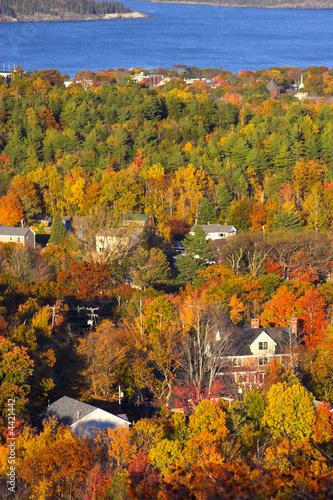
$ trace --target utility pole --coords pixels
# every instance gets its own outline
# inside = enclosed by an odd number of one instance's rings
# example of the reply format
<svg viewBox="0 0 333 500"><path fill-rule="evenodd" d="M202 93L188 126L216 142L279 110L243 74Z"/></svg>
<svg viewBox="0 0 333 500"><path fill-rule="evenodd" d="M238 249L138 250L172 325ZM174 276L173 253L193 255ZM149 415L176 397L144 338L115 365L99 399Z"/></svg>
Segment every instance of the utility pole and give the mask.
<svg viewBox="0 0 333 500"><path fill-rule="evenodd" d="M77 306L76 308L78 315L77 322L78 320L77 327L77 332L79 333L80 322L79 319L80 314L80 310L85 309L83 306L79 307L81 306Z"/></svg>
<svg viewBox="0 0 333 500"><path fill-rule="evenodd" d="M124 396L124 394L121 390L120 384L118 387L118 391L119 405L119 409L121 406L121 400Z"/></svg>
<svg viewBox="0 0 333 500"><path fill-rule="evenodd" d="M52 309L52 320L51 335L53 334L53 330L56 317L59 315L55 314L55 310L59 308L55 305L53 306L48 306L48 308Z"/></svg>
<svg viewBox="0 0 333 500"><path fill-rule="evenodd" d="M93 312L99 309L99 307L94 308L90 307L90 309L88 306L87 310L90 311L90 318L87 323L90 325L90 331L92 331L93 324L96 322L96 318L99 315Z"/></svg>

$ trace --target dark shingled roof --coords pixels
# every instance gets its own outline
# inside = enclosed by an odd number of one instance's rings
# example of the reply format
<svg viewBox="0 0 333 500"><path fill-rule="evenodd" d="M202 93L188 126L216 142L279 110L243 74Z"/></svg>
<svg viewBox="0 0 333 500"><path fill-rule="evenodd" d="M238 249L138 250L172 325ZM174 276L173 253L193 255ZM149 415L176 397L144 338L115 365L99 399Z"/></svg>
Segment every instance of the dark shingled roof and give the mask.
<svg viewBox="0 0 333 500"><path fill-rule="evenodd" d="M43 420L48 418L53 417L57 418L58 423L65 425L71 425L80 420L91 413L98 408L88 404L71 398L66 396L63 396L48 407L40 412L36 415L36 419Z"/></svg>
<svg viewBox="0 0 333 500"><path fill-rule="evenodd" d="M226 355L231 356L251 356L252 354L250 346L259 336L264 331L271 337L276 344L275 353L277 355L282 354L287 350L290 345L290 340L293 344L297 341L295 335L289 328L283 327L251 328L249 324L244 326L236 328L233 330L229 338Z"/></svg>

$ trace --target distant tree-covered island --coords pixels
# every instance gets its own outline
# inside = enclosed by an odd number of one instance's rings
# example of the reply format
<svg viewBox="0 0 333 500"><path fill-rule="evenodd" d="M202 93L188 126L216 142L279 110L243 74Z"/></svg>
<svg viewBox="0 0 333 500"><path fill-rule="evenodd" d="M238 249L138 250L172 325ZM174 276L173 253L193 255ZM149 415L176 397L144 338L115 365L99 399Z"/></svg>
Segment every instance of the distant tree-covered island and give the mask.
<svg viewBox="0 0 333 500"><path fill-rule="evenodd" d="M90 20L139 17L146 17L143 13L135 12L117 1L77 0L0 0L0 22L6 22L29 21L39 22L37 21L62 21L85 20Z"/></svg>
<svg viewBox="0 0 333 500"><path fill-rule="evenodd" d="M146 0L153 2L176 3L204 4L228 7L259 8L282 8L305 9L333 9L333 0Z"/></svg>

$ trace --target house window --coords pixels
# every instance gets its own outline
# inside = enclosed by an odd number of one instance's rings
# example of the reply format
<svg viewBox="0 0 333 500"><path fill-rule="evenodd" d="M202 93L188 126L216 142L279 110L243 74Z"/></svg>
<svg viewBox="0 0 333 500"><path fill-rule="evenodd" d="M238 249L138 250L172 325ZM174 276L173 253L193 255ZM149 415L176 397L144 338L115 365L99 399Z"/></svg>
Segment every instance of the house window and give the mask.
<svg viewBox="0 0 333 500"><path fill-rule="evenodd" d="M268 342L266 341L264 342L259 342L259 350L267 350L268 348Z"/></svg>
<svg viewBox="0 0 333 500"><path fill-rule="evenodd" d="M233 366L236 367L242 366L242 358L233 358L232 363Z"/></svg>
<svg viewBox="0 0 333 500"><path fill-rule="evenodd" d="M268 357L260 357L258 360L259 367L260 366L266 366L268 363Z"/></svg>
<svg viewBox="0 0 333 500"><path fill-rule="evenodd" d="M219 233L219 237L221 238L225 237L225 234L223 233Z"/></svg>
<svg viewBox="0 0 333 500"><path fill-rule="evenodd" d="M17 241L20 242L20 237L19 238L18 236Z"/></svg>
<svg viewBox="0 0 333 500"><path fill-rule="evenodd" d="M10 238L10 241L12 241L12 237L10 236L9 240Z"/></svg>

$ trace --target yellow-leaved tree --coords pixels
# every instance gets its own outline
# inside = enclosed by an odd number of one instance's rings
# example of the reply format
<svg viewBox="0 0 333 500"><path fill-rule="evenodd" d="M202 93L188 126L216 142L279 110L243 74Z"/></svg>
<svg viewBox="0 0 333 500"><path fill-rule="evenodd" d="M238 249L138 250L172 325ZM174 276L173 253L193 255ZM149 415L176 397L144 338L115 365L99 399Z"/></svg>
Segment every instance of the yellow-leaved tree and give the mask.
<svg viewBox="0 0 333 500"><path fill-rule="evenodd" d="M224 412L214 401L204 400L196 407L194 415L190 416L189 427L189 437L184 450L184 460L188 463L204 466L208 464L222 464L224 460L222 452L222 446L227 436L228 430L226 426L226 416Z"/></svg>
<svg viewBox="0 0 333 500"><path fill-rule="evenodd" d="M287 438L291 441L300 441L304 440L312 435L314 431L315 413L315 407L312 395L298 382L291 385L284 382L272 385L267 395L268 403L263 416L263 422L269 429L273 438L281 439Z"/></svg>

